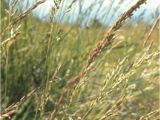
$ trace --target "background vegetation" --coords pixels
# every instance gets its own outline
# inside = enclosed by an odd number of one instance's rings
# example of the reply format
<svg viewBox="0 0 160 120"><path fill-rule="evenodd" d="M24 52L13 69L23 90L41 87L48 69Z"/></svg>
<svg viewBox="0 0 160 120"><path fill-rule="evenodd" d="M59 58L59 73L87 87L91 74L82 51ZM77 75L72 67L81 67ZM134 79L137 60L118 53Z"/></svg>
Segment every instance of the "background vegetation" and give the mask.
<svg viewBox="0 0 160 120"><path fill-rule="evenodd" d="M88 57L92 50L96 47L98 42L104 38L104 35L109 28L101 26L97 21L93 22L91 26L83 28L78 24L69 25L65 24L60 24L53 21L44 22L28 14L32 11L32 9L27 13L23 14L24 12L18 11L14 13L17 9L16 4L13 3L11 9L9 10L8 5L2 0L1 5L1 88L1 119L26 120L52 119L63 120L133 120L137 119L146 120L159 120L159 71L158 69L159 65L158 28L159 18L155 18L155 23L151 25L139 22L135 24L130 24L129 22L118 30L110 45L101 50L103 53L96 57L88 69L85 75L80 76L80 80L75 83L69 82L77 76L81 75L81 72L87 63Z"/></svg>

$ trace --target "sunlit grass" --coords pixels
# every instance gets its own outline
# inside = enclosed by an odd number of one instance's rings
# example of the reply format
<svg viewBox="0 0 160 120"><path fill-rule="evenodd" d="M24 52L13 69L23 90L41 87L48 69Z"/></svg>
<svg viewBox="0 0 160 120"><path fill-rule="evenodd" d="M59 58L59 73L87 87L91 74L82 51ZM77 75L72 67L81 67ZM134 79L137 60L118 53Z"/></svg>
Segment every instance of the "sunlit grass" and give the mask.
<svg viewBox="0 0 160 120"><path fill-rule="evenodd" d="M143 119L147 118L152 120L157 119L159 110L158 106L159 96L158 90L159 86L159 72L158 68L159 64L158 59L158 24L154 29L149 40L145 46L143 45L146 38L150 31L151 27L147 24L138 23L134 25L128 25L121 27L119 31L117 31L115 39L110 45L103 49L101 54L92 62L89 69L84 76L81 77L79 82L75 84L70 84L69 88L57 109L56 107L56 103L59 99L63 90L68 81L74 79L80 72L87 63L88 56L92 50L103 37L108 29L94 24L87 28L82 28L77 25L72 25L58 24L53 22L44 23L30 16L28 16L19 22L11 27L11 29L7 29L2 36L1 49L1 101L3 117L7 118L18 119L46 119L50 117L56 109L55 116L58 120L64 119L101 120L109 120L107 119L122 120ZM8 13L4 12L2 18L2 30L5 29L9 22L13 20ZM150 47L152 39L153 41L152 47ZM17 17L15 13L13 17Z"/></svg>

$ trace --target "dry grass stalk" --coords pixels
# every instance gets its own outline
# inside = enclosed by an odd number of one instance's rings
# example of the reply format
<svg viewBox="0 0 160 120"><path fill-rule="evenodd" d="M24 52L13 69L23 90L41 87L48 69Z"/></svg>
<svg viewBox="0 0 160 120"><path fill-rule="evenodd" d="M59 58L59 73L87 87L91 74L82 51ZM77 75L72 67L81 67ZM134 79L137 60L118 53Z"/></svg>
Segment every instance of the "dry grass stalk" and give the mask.
<svg viewBox="0 0 160 120"><path fill-rule="evenodd" d="M7 27L3 30L2 31L0 34L0 36L4 36L3 35L6 31L11 29L13 25L14 25L18 22L24 18L29 14L30 14L32 10L36 8L41 4L45 2L47 0L36 0L38 1L31 6L24 12L17 17L12 21L11 21Z"/></svg>
<svg viewBox="0 0 160 120"><path fill-rule="evenodd" d="M69 90L70 87L76 85L77 81L78 83L80 79L81 78L86 75L86 74L91 68L90 69L92 62L93 64L94 59L99 56L99 55L105 47L106 47L111 44L115 36L115 32L121 27L126 19L132 16L132 14L136 9L140 7L140 5L144 4L147 0L140 0L134 5L119 18L116 22L108 31L102 40L97 44L96 48L92 50L87 61L87 63L85 67L83 68L82 69L80 73L75 77L74 78L67 82L62 91L60 97L56 103L55 104L55 109L51 115L50 118L50 120L53 120L55 117L56 112L57 112L60 105L63 100L65 95Z"/></svg>
<svg viewBox="0 0 160 120"><path fill-rule="evenodd" d="M51 90L52 85L60 69L62 65L60 64L53 73L52 78L51 76L51 80L47 81L46 84L45 88L44 89L44 98L42 95L42 103L41 107L43 110L44 105L45 105L49 98L50 93L49 95L49 93Z"/></svg>
<svg viewBox="0 0 160 120"><path fill-rule="evenodd" d="M58 8L59 10L60 6L61 0L58 1L54 0L53 1L57 10Z"/></svg>
<svg viewBox="0 0 160 120"><path fill-rule="evenodd" d="M0 43L0 46L2 46L13 40L15 40L15 38L21 33L16 33L14 34L10 37Z"/></svg>
<svg viewBox="0 0 160 120"><path fill-rule="evenodd" d="M155 21L152 26L152 27L149 32L149 34L148 34L146 39L145 40L143 44L143 46L145 46L149 40L153 31L158 23L160 19L160 15ZM152 42L151 40L150 44Z"/></svg>
<svg viewBox="0 0 160 120"><path fill-rule="evenodd" d="M20 101L19 101L16 103L9 106L2 111L0 118L4 118L2 119L6 118L10 118L10 116L11 116L17 112L22 104L26 101L31 97L37 94L37 92L39 92L42 88L43 87L45 86L40 86L34 89L26 95L21 98ZM59 71L61 67L61 65L59 65L55 70L53 73L51 80L49 82L50 84L53 83L53 82ZM47 93L46 100L48 96L48 95ZM49 89L50 91L50 86Z"/></svg>
<svg viewBox="0 0 160 120"><path fill-rule="evenodd" d="M9 106L2 111L0 118L4 118L2 119L7 118L12 118L9 116L11 116L17 112L19 107L27 100L32 96L35 95L36 91L40 88L37 89L37 88L33 90L26 95L21 98L20 101L19 101L16 103Z"/></svg>
<svg viewBox="0 0 160 120"><path fill-rule="evenodd" d="M152 111L141 117L140 118L139 120L146 120L153 119L157 120L159 116L158 115L160 111L160 109L159 109ZM157 116L157 118L154 117ZM157 114L157 115L156 116L156 114Z"/></svg>
<svg viewBox="0 0 160 120"><path fill-rule="evenodd" d="M138 8L141 7L139 6L146 2L146 0L139 0L136 4L132 6L129 10L122 15L116 22L108 31L102 40L98 43L96 47L91 53L88 60L87 67L89 67L96 57L100 54L103 49L109 45L110 45L110 44L114 38L115 36L115 32L122 26L124 21L128 18L132 16L133 12Z"/></svg>

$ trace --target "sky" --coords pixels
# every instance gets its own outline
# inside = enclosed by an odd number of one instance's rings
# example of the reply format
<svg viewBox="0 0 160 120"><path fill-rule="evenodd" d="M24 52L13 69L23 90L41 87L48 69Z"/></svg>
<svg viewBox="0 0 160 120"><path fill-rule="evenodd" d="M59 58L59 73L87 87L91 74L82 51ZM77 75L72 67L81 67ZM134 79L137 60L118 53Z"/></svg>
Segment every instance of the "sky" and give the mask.
<svg viewBox="0 0 160 120"><path fill-rule="evenodd" d="M137 2L137 0L62 0L60 7L61 8L56 14L56 20L58 21L72 23L77 22L77 20L81 20L82 22L82 24L86 25L90 23L90 21L94 20L95 19L105 25L109 24L115 21L117 18L119 16L124 12L131 6ZM147 4L143 4L134 14L132 18L132 20L139 20L151 22L154 20L151 18L155 17L155 13L158 14L160 14L160 0L147 0ZM53 0L46 0L45 3L44 3L40 5L33 11L33 15L43 20L49 20L49 16L50 18L52 8L55 6ZM32 4L35 0L24 0L22 5L20 6L26 9L26 3L28 3L28 5ZM67 9L67 7L72 3L70 2L75 1L70 9ZM155 12L157 11L158 13ZM78 14L81 13L80 15ZM143 13L143 17L142 15Z"/></svg>

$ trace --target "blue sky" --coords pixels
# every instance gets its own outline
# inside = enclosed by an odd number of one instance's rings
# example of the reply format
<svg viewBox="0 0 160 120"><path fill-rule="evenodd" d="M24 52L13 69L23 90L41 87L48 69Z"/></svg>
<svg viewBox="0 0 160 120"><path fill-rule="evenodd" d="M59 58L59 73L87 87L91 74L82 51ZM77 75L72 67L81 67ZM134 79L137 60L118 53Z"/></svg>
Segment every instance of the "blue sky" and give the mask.
<svg viewBox="0 0 160 120"><path fill-rule="evenodd" d="M67 8L73 0L62 0L61 8L62 9L57 12L57 17L58 21L73 23L80 19L82 19L83 23L81 24L89 24L91 20L96 19L100 21L102 23L106 25L111 23L113 21L125 11L131 6L138 1L136 0L75 0L74 4L73 4L71 9L68 10L68 9ZM160 12L160 0L147 0L147 4L142 5L138 11L134 12L133 20L137 20L139 18L144 21L148 21L151 22L154 20L151 18L155 16L155 11L158 11L158 15ZM53 6L54 8L54 4L53 0L46 0L46 2L42 4L33 11L33 14L37 17L44 20L48 20L51 13L51 10ZM27 4L31 4L36 0L24 0L22 6L24 7L27 2L29 3ZM81 16L79 16L80 9L80 5L82 6L81 9ZM66 12L67 10L70 12ZM143 14L143 16L140 15ZM122 3L120 2L123 1Z"/></svg>

